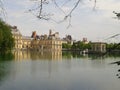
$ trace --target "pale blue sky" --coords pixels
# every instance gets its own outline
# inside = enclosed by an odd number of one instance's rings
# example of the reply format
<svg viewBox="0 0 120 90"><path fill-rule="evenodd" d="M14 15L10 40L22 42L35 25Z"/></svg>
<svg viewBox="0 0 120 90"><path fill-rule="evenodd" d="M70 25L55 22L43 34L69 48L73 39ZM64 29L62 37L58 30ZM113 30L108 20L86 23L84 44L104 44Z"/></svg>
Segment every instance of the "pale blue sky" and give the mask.
<svg viewBox="0 0 120 90"><path fill-rule="evenodd" d="M71 23L72 25L73 26L68 29L66 28L68 24L68 22L66 21L62 23L58 24L52 21L46 21L37 19L35 16L30 13L26 13L26 12L29 8L33 7L33 3L28 0L3 0L4 2L4 6L7 13L7 21L9 24L18 26L18 28L23 35L31 36L32 31L37 31L38 36L39 35L44 34L48 34L50 28L54 30L52 31L59 32L61 37L65 36L67 34L71 34L73 38L78 40L82 40L83 37L87 37L88 39L89 40L96 41L104 39L110 36L115 34L120 33L120 20L114 19L112 18L116 16L112 13L113 11L120 12L120 0L98 0L96 9L94 12L93 9L94 3L92 2L93 0L91 2L88 0L84 0L84 2L81 2L72 15L72 21ZM53 18L57 21L61 20L62 19L64 14L57 8L55 8L55 5L51 4L49 5L51 6L46 7L46 9L48 12L52 12L52 14L54 14ZM71 7L71 2L70 5L69 5L62 7L64 11L68 12ZM58 0L61 1L63 0Z"/></svg>

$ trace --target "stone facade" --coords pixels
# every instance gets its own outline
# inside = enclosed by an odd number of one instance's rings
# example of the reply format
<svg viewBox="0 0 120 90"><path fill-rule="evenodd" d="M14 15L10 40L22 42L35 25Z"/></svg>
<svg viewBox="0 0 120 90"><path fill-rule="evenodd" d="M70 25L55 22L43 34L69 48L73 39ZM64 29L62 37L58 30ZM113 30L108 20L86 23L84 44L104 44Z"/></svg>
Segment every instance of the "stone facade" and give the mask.
<svg viewBox="0 0 120 90"><path fill-rule="evenodd" d="M54 51L61 51L62 49L62 41L60 40L55 40L49 39L47 40L41 40L40 39L39 44L41 48L41 49L45 50Z"/></svg>
<svg viewBox="0 0 120 90"><path fill-rule="evenodd" d="M91 50L94 54L94 52L97 53L95 52L101 53L105 53L106 51L106 43L102 42L92 42L91 44L91 48L92 48Z"/></svg>
<svg viewBox="0 0 120 90"><path fill-rule="evenodd" d="M31 48L31 38L26 36L22 36L22 48L25 49Z"/></svg>
<svg viewBox="0 0 120 90"><path fill-rule="evenodd" d="M16 26L12 27L11 26L12 30L13 37L15 40L15 47L13 48L18 49L26 49L37 50L41 51L39 50L46 51L61 51L62 49L62 42L59 37L59 33L57 32L52 34L52 30L49 31L49 35L45 35L47 34L39 36L38 36L35 31L32 33L32 38L27 36L22 36L22 35L19 30L18 30Z"/></svg>
<svg viewBox="0 0 120 90"><path fill-rule="evenodd" d="M40 39L36 39L36 38L31 41L31 45L32 49L46 51L61 51L62 49L62 42L59 37L59 33L57 32L53 34L52 33L51 29L49 32L49 35L44 34L46 35L42 35L38 38Z"/></svg>
<svg viewBox="0 0 120 90"><path fill-rule="evenodd" d="M18 30L16 26L11 27L12 31L11 31L13 35L13 37L15 41L15 45L14 49L22 49L22 35L19 30Z"/></svg>

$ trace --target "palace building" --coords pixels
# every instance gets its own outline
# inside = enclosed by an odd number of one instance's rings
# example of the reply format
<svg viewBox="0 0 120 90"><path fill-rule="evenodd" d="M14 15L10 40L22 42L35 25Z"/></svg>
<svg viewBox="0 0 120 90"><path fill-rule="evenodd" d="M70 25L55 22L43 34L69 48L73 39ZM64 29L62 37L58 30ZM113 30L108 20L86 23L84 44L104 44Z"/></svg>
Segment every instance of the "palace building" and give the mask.
<svg viewBox="0 0 120 90"><path fill-rule="evenodd" d="M11 27L12 31L11 31L13 35L13 37L15 41L15 45L14 49L22 49L22 35L18 29L17 30L17 26L15 26Z"/></svg>
<svg viewBox="0 0 120 90"><path fill-rule="evenodd" d="M106 43L102 42L93 42L92 41L91 46L92 50L91 48L92 53L105 53L106 51Z"/></svg>
<svg viewBox="0 0 120 90"><path fill-rule="evenodd" d="M43 35L39 36L39 38L36 34L36 37L31 41L31 45L32 49L40 50L41 52L41 50L44 51L42 50L47 51L62 51L62 41L59 37L59 33L57 32L56 32L52 34L52 30L50 30L49 33L49 35L45 35L47 34Z"/></svg>
<svg viewBox="0 0 120 90"><path fill-rule="evenodd" d="M49 31L49 35L45 35L47 34L39 36L36 34L36 31L33 32L31 37L27 36L22 36L22 35L16 26L13 26L12 28L11 26L13 37L15 40L15 45L14 49L21 49L19 50L24 49L36 50L43 51L62 51L62 41L59 37L59 33L58 32L52 33L52 30Z"/></svg>

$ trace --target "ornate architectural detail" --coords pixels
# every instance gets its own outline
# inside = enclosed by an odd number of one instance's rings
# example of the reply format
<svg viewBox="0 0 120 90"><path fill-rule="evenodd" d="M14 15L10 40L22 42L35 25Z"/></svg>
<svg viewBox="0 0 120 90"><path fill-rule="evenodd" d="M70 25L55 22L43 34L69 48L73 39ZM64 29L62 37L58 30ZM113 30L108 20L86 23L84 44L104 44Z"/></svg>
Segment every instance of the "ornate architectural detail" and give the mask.
<svg viewBox="0 0 120 90"><path fill-rule="evenodd" d="M47 34L39 36L38 36L35 30L34 32L33 32L31 37L27 36L22 36L22 35L19 30L18 30L16 26L14 26L10 28L12 28L13 39L14 37L15 41L15 49L26 49L37 50L41 51L39 50L46 51L62 51L62 42L59 37L59 33L57 32L53 34L52 35L52 30L49 31L49 35L45 35Z"/></svg>

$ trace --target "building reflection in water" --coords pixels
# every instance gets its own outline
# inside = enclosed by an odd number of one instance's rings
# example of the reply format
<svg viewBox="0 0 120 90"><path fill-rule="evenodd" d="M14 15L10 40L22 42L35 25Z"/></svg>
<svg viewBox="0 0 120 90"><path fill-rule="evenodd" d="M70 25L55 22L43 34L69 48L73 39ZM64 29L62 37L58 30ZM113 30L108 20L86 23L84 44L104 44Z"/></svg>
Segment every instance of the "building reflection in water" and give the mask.
<svg viewBox="0 0 120 90"><path fill-rule="evenodd" d="M50 52L51 51L47 52L40 51L42 52L38 51L40 52L36 51L31 51L23 50L25 51L17 50L13 52L14 56L16 61L29 60L62 60L62 51L57 52L59 51L52 51Z"/></svg>
<svg viewBox="0 0 120 90"><path fill-rule="evenodd" d="M84 55L80 55L79 53L57 52L46 52L30 51L15 51L13 52L15 56L14 55L15 59L13 60L20 61L29 61L31 62L23 63L25 62L21 63L16 63L14 67L15 67L14 74L15 75L17 74L18 75L22 74L23 76L23 72L27 74L28 75L32 75L33 77L36 76L36 77L38 76L45 77L45 76L49 78L53 77L55 73L60 72L62 71L59 71L64 68L65 69L61 72L67 72L71 71L72 69L76 67L80 67L85 68L83 67L99 68L104 68L105 66L105 61L103 59L99 59L93 60L89 59L92 58L87 55L89 54ZM60 61L61 59L62 61L62 62Z"/></svg>
<svg viewBox="0 0 120 90"><path fill-rule="evenodd" d="M17 76L25 77L27 77L23 75L27 75L26 74L31 76L35 78L37 77L41 78L39 77L46 77L50 78L53 72L57 72L59 68L59 63L56 62L60 62L57 60L62 60L62 52L45 52L31 51L23 50L25 51L18 50L20 51L14 51L13 53L15 58L14 59L14 60L19 62L20 61L30 61L26 63L22 62L23 63L15 63L12 69L14 72L11 73L12 78L13 76L12 80L13 78L14 80L18 78ZM44 74L45 73L47 74Z"/></svg>

